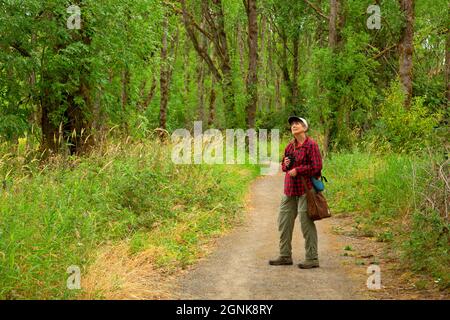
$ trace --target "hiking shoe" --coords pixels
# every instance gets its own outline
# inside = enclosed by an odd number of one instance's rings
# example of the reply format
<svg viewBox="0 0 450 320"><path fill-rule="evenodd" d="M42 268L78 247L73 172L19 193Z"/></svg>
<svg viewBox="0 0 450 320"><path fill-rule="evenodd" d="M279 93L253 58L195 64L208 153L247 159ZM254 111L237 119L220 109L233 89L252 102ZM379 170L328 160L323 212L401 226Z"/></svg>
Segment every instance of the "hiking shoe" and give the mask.
<svg viewBox="0 0 450 320"><path fill-rule="evenodd" d="M319 261L317 260L310 260L298 264L298 267L301 269L305 269L318 268L319 266Z"/></svg>
<svg viewBox="0 0 450 320"><path fill-rule="evenodd" d="M272 265L276 266L281 265L292 265L293 263L292 258L290 257L285 257L281 256L276 259L272 260L269 260L269 264Z"/></svg>

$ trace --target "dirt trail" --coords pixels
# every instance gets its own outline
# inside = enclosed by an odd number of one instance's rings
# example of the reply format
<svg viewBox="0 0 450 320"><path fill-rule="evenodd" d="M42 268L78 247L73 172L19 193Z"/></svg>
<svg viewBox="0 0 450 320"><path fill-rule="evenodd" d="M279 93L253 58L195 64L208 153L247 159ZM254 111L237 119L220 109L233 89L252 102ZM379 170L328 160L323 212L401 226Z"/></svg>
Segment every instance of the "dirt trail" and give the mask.
<svg viewBox="0 0 450 320"><path fill-rule="evenodd" d="M248 209L244 224L238 227L229 234L219 240L217 246L209 256L202 260L184 275L179 281L178 298L185 299L364 299L362 289L365 284L346 273L339 256L339 247L334 236L331 231L330 221L324 220L316 223L319 234L319 256L321 267L316 269L302 270L297 267L296 263L304 258L304 244L300 229L299 221L297 217L293 240L293 266L268 266L268 259L278 256L278 236L277 223L278 207L282 196L283 175L267 176L259 178L252 184Z"/></svg>

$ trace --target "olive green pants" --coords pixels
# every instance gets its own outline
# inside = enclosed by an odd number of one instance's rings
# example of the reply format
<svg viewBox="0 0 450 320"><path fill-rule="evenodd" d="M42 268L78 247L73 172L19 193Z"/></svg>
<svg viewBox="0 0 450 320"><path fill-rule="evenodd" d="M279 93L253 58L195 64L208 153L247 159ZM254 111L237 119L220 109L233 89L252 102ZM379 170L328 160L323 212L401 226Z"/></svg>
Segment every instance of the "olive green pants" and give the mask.
<svg viewBox="0 0 450 320"><path fill-rule="evenodd" d="M314 260L318 260L318 243L317 232L315 224L309 217L307 213L307 202L306 195L298 196L289 196L283 195L283 196L280 206L278 221L280 236L280 256L287 257L291 257L292 253L292 238L295 221L298 213L300 220L302 233L305 241L305 255L307 261Z"/></svg>

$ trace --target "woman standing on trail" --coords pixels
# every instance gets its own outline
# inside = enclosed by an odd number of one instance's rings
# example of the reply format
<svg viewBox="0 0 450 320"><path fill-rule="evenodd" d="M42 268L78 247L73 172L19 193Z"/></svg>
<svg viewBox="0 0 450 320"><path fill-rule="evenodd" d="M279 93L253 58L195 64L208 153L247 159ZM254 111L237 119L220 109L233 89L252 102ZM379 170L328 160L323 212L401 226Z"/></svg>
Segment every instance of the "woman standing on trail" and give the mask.
<svg viewBox="0 0 450 320"><path fill-rule="evenodd" d="M307 205L306 192L301 177L305 178L308 189L312 189L311 177L321 177L322 161L318 145L314 140L307 136L308 124L305 119L296 116L292 116L288 119L294 139L286 146L282 164L282 171L286 173L284 183L284 193L280 207L278 221L278 226L280 234L280 244L279 242L280 255L277 259L268 261L270 265L292 265L292 237L294 225L297 214L300 216L301 228L305 242L305 252L306 260L298 265L299 268L304 269L315 268L319 267L317 230L315 224L309 217L307 213Z"/></svg>

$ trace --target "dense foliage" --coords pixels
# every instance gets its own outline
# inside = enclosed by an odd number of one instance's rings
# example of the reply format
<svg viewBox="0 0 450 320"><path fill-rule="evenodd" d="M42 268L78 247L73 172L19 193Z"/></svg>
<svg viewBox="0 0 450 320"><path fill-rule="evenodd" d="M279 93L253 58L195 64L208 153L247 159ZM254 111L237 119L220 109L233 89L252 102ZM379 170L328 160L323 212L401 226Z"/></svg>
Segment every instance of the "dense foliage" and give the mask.
<svg viewBox="0 0 450 320"><path fill-rule="evenodd" d="M0 138L4 141L14 141L27 135L36 137L42 147L58 151L61 142L69 142L72 152L82 151L84 143L94 144L100 133L116 125L133 134L141 134L158 127L171 130L180 127L191 127L193 120L204 120L208 125L221 128L232 126L243 127L252 123L265 128L285 126L285 114L297 112L311 119L313 126L321 129L327 140L325 148L343 149L351 147L373 129L379 128L380 121L389 127L391 112L401 112L397 102L389 99L395 82L400 83L399 68L400 45L406 29L407 13L402 11L402 3L409 1L386 0L377 2L381 11L380 29L369 29L366 22L372 15L366 12L372 1L257 1L165 1L151 0L129 1L26 1L2 0L0 14L0 117ZM445 56L448 45L448 2L423 0L415 2L413 38L412 97L420 97L421 116L436 119L435 127L447 122L448 66ZM250 54L249 21L252 6L256 8L257 46L257 75L252 75L249 85L250 63L256 56ZM80 29L69 29L75 11L67 10L70 5L78 5L81 15ZM256 114L251 113L249 100L257 100ZM408 139L406 132L397 139ZM333 5L336 16L333 21Z"/></svg>

